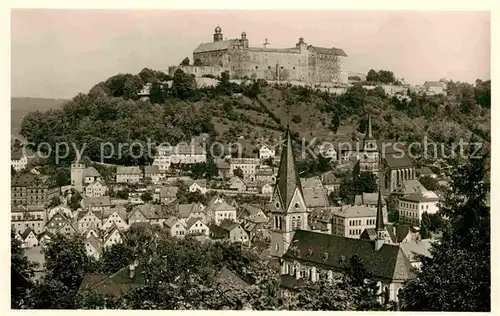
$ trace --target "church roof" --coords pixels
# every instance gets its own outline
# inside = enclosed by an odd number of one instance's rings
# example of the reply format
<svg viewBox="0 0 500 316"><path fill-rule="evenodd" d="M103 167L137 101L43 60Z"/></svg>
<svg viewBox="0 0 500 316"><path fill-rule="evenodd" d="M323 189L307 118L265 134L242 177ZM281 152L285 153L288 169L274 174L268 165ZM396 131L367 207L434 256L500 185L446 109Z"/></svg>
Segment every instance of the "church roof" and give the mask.
<svg viewBox="0 0 500 316"><path fill-rule="evenodd" d="M226 50L231 48L235 40L224 40L222 41L212 42L206 43L202 43L195 49L193 53L198 53L214 51Z"/></svg>
<svg viewBox="0 0 500 316"><path fill-rule="evenodd" d="M413 164L409 158L404 153L403 155L399 154L386 154L384 158L389 168L394 169L396 169L406 167L413 167Z"/></svg>
<svg viewBox="0 0 500 316"><path fill-rule="evenodd" d="M415 277L411 264L401 248L397 245L383 244L379 250L375 250L374 242L370 240L356 239L302 230L298 230L294 235L291 245L283 257L284 260L296 260L308 265L312 265L324 268L332 268L340 270L344 269L342 258L348 262L355 254L363 261L365 269L375 277L391 280L405 281Z"/></svg>
<svg viewBox="0 0 500 316"><path fill-rule="evenodd" d="M295 160L292 149L292 143L289 129L287 129L285 137L285 143L282 152L280 160L280 164L278 172L278 176L276 189L277 189L281 199L281 204L286 211L292 199L297 186L302 194L302 188L299 176L296 167Z"/></svg>
<svg viewBox="0 0 500 316"><path fill-rule="evenodd" d="M385 228L383 215L382 204L381 192L379 189L378 194L377 209L376 224L375 228L377 231L382 230Z"/></svg>

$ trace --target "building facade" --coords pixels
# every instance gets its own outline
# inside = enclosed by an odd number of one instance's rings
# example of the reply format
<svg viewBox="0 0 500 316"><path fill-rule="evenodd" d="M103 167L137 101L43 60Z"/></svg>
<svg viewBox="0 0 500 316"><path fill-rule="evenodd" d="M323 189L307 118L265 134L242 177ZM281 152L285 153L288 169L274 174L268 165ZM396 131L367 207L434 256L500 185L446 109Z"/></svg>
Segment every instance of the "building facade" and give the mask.
<svg viewBox="0 0 500 316"><path fill-rule="evenodd" d="M418 226L424 212L431 214L437 213L438 209L439 198L431 191L427 192L412 193L407 195L399 198L398 205L398 210L399 216L402 221L412 225Z"/></svg>
<svg viewBox="0 0 500 316"><path fill-rule="evenodd" d="M267 40L263 47L250 47L246 32L241 32L241 38L224 40L221 28L216 26L212 42L200 44L193 52L194 65L186 66L175 66L169 68L169 73L174 74L176 70L180 69L187 73L200 77L204 75L219 75L223 72L229 72L231 78L246 78L253 79L301 81L308 83L347 83L347 76L343 69L343 58L348 57L343 50L335 47L329 48L308 45L301 36L293 48L268 48Z"/></svg>

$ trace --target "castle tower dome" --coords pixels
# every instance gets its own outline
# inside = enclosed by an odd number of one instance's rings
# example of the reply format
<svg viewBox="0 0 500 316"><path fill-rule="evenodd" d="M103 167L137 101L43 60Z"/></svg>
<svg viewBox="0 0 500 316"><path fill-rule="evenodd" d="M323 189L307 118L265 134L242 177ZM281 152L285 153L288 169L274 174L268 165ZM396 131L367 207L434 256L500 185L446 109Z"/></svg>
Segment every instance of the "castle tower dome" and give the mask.
<svg viewBox="0 0 500 316"><path fill-rule="evenodd" d="M215 42L222 41L223 39L222 29L221 29L219 25L217 25L217 27L215 29L215 33L213 35L213 41Z"/></svg>

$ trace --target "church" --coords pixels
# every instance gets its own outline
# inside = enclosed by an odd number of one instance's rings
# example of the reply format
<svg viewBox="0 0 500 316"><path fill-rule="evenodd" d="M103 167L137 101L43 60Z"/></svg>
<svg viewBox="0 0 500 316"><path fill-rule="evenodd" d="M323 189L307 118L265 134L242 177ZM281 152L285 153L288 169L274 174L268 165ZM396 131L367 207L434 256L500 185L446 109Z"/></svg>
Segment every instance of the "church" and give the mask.
<svg viewBox="0 0 500 316"><path fill-rule="evenodd" d="M276 185L268 209L271 221L271 235L270 254L280 260L281 270L281 286L295 291L298 285L305 280L314 282L321 279L332 279L334 274L342 274L345 270L345 264L355 255L361 259L367 271L377 283L382 300L389 301L398 301L398 295L405 281L415 277L411 263L399 245L390 243L383 216L381 195L379 190L377 206L377 215L374 227L376 234L373 239L355 239L311 231L308 222L308 216L310 212L306 206L292 148L292 143L289 129L286 130L285 142L282 152Z"/></svg>
<svg viewBox="0 0 500 316"><path fill-rule="evenodd" d="M347 75L343 68L343 59L348 56L342 49L333 47L330 48L308 45L301 36L293 48L270 48L267 39L263 47L251 47L246 33L242 32L240 38L230 39L224 39L221 27L217 26L214 32L212 42L202 43L193 51L193 65L185 66L175 66L169 67L169 74L173 75L178 68L185 72L200 77L208 75L218 76L223 72L229 72L231 79L258 79L292 81L300 81L309 84L330 83L335 84L347 83Z"/></svg>

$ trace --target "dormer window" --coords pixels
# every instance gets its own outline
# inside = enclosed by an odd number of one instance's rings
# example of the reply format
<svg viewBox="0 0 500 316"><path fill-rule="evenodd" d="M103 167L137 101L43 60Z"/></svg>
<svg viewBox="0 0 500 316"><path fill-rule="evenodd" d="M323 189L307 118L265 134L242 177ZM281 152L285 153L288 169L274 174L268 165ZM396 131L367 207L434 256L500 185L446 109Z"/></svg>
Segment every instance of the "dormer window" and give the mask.
<svg viewBox="0 0 500 316"><path fill-rule="evenodd" d="M298 209L300 207L299 203L295 203L295 208Z"/></svg>

